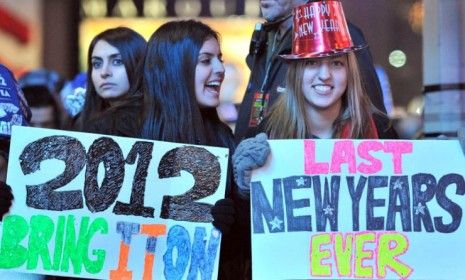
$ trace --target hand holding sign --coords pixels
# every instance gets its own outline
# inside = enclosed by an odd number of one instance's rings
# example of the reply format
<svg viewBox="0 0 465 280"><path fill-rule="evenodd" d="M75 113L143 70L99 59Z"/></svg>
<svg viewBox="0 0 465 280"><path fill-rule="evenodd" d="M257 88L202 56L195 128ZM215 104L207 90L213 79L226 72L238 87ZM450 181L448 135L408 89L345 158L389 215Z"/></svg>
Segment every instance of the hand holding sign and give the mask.
<svg viewBox="0 0 465 280"><path fill-rule="evenodd" d="M261 133L253 138L246 139L239 144L233 156L232 156L234 171L234 177L235 181L238 186L239 193L244 196L248 197L250 192L251 171L264 165L270 152L270 148L267 140L267 136L265 133Z"/></svg>
<svg viewBox="0 0 465 280"><path fill-rule="evenodd" d="M235 209L234 200L227 198L218 200L215 204L211 209L211 213L214 219L212 224L224 234L228 233L231 227L235 220Z"/></svg>

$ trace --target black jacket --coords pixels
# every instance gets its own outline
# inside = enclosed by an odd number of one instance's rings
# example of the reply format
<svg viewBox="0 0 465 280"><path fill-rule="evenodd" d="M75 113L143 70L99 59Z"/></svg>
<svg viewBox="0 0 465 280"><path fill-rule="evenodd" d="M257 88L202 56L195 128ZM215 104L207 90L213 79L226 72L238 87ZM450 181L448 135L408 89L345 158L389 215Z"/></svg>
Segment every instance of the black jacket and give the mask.
<svg viewBox="0 0 465 280"><path fill-rule="evenodd" d="M270 60L270 67L267 82L264 83L266 72L266 63L267 49L271 43L267 42L267 33L274 29L279 28L279 26L269 26L265 24L261 31L255 31L252 38L248 55L246 59L247 64L251 72L248 85L241 105L240 106L238 118L236 123L235 132L236 141L239 141L245 137L248 129L250 128L249 123L252 107L254 93L260 91L263 83L263 92L270 94L267 109L276 101L279 94L277 91L278 87L285 87L285 77L287 70L287 64L283 59L279 58L278 54L291 53L292 43L292 33L290 29L285 33L278 50ZM372 57L368 47L355 52L359 63L366 90L373 104L381 111L386 113L380 83L375 71ZM349 22L348 25L351 36L355 46L367 44L362 32L359 28Z"/></svg>

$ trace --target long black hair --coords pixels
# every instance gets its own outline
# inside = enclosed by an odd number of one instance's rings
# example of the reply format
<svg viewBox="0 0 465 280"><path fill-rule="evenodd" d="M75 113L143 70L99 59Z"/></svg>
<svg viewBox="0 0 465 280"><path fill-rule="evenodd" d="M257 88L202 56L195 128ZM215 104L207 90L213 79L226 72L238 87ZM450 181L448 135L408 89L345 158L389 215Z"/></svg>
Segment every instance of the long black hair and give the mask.
<svg viewBox="0 0 465 280"><path fill-rule="evenodd" d="M134 110L139 110L141 113L139 118L142 119L143 97L143 91L140 89L142 81L141 76L147 43L145 39L137 32L127 27L115 27L117 28L108 29L100 33L94 37L89 46L87 60L87 72L86 95L84 106L82 111L78 120L78 129L82 131L88 131L89 121L98 120L103 113L110 114L122 107L135 107ZM99 96L96 91L92 79L92 54L95 46L101 39L119 50L125 67L130 87L127 94L122 97L122 102L119 102L117 106L111 107L107 101Z"/></svg>
<svg viewBox="0 0 465 280"><path fill-rule="evenodd" d="M233 148L234 144L231 131L219 118L215 108L200 108L197 102L195 92L195 72L201 47L206 40L213 38L219 41L218 33L203 23L193 20L184 20L180 21L172 21L164 24L154 32L149 40L144 65L144 85L147 97L145 121L142 132L142 137L156 140L205 145L212 145Z"/></svg>

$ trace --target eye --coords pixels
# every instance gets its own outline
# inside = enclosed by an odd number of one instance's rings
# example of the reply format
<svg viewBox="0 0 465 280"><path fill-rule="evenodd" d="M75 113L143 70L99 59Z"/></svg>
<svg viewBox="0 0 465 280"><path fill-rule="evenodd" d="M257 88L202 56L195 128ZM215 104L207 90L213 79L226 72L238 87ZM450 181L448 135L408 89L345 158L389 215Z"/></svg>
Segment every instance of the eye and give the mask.
<svg viewBox="0 0 465 280"><path fill-rule="evenodd" d="M117 66L124 65L123 60L120 58L115 58L113 61L113 65Z"/></svg>
<svg viewBox="0 0 465 280"><path fill-rule="evenodd" d="M318 65L318 61L316 60L310 59L306 61L305 66L314 66Z"/></svg>
<svg viewBox="0 0 465 280"><path fill-rule="evenodd" d="M91 64L93 69L97 69L101 67L102 63L100 60L93 60Z"/></svg>
<svg viewBox="0 0 465 280"><path fill-rule="evenodd" d="M343 67L345 65L344 60L340 59L335 59L331 61L331 64L334 66L339 67Z"/></svg>
<svg viewBox="0 0 465 280"><path fill-rule="evenodd" d="M199 61L199 63L206 65L209 65L211 62L211 58L201 58Z"/></svg>

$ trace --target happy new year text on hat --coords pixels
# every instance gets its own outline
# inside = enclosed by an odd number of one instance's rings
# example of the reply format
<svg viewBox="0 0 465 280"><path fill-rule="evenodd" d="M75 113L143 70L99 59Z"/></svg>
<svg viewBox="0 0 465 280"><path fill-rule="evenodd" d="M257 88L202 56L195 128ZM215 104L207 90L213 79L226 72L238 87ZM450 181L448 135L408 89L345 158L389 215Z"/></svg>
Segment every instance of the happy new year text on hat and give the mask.
<svg viewBox="0 0 465 280"><path fill-rule="evenodd" d="M341 2L337 0L329 0L327 1L311 2L307 4L299 6L293 9L293 32L292 53L280 56L286 59L299 59L323 57L354 51L362 48L366 46L354 46L350 36L346 20L344 14Z"/></svg>

